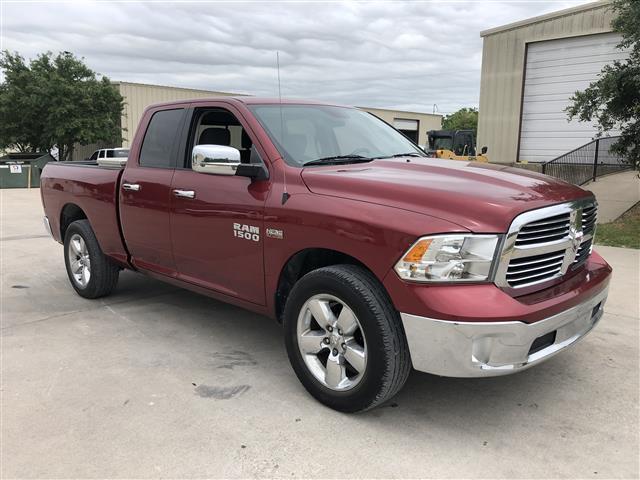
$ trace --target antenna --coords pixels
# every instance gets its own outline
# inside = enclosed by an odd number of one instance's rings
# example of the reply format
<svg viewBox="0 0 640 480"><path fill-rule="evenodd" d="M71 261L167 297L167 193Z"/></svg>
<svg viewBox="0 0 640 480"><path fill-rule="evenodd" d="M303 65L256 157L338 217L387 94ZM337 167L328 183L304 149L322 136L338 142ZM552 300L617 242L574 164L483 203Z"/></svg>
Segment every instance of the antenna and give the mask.
<svg viewBox="0 0 640 480"><path fill-rule="evenodd" d="M280 142L282 146L284 136L284 125L282 105L281 87L280 74L279 51L276 51L277 74L278 84L278 91L279 105L281 128L281 137ZM282 205L284 205L290 196L287 190L287 179L286 168L283 175L283 184Z"/></svg>
<svg viewBox="0 0 640 480"><path fill-rule="evenodd" d="M281 93L281 89L280 72L279 53L279 51L276 51L277 70L278 86L278 91L279 99L280 105L282 100Z"/></svg>

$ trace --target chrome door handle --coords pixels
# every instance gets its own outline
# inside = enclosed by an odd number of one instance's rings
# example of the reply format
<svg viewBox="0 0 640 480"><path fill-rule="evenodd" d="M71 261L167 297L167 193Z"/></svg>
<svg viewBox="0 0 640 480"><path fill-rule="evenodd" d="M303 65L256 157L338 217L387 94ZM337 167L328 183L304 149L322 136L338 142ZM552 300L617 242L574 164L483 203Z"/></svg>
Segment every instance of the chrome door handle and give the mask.
<svg viewBox="0 0 640 480"><path fill-rule="evenodd" d="M195 191L191 190L173 189L173 193L176 197L183 198L188 198L192 199L195 198Z"/></svg>
<svg viewBox="0 0 640 480"><path fill-rule="evenodd" d="M122 183L122 189L128 191L140 191L141 187L139 184Z"/></svg>

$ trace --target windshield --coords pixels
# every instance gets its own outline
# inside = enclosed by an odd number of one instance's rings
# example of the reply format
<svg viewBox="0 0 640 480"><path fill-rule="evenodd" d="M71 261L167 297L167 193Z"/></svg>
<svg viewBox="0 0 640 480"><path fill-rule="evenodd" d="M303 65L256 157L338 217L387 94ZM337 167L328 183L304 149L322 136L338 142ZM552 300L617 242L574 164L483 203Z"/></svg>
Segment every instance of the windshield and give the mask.
<svg viewBox="0 0 640 480"><path fill-rule="evenodd" d="M121 149L119 150L107 150L106 153L108 158L128 158L129 149Z"/></svg>
<svg viewBox="0 0 640 480"><path fill-rule="evenodd" d="M318 105L254 105L250 108L270 137L288 164L294 166L302 166L307 163L339 158L342 163L352 161L405 154L424 156L424 152L404 136L381 120L366 112L352 108Z"/></svg>
<svg viewBox="0 0 640 480"><path fill-rule="evenodd" d="M439 138L435 138L434 142L433 143L433 149L436 150L453 150L453 139L450 137L441 137Z"/></svg>

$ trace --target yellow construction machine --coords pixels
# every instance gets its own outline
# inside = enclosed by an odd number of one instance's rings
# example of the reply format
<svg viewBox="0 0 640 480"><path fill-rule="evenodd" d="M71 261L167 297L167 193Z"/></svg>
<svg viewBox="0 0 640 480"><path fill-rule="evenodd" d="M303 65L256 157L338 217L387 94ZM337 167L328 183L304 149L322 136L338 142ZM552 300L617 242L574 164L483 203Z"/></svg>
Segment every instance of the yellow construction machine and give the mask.
<svg viewBox="0 0 640 480"><path fill-rule="evenodd" d="M479 154L476 151L476 146L473 130L432 130L427 132L428 138L428 144L424 150L433 157L437 158L468 161L488 162L487 151L487 147L482 147Z"/></svg>

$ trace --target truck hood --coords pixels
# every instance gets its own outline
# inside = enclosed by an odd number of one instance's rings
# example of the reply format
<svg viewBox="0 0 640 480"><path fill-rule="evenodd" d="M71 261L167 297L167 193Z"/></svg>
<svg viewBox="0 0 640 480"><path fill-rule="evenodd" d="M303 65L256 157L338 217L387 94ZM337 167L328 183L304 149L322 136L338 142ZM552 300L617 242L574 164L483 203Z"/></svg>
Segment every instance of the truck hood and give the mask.
<svg viewBox="0 0 640 480"><path fill-rule="evenodd" d="M522 212L591 195L592 194L578 187L550 177L516 168L480 163L409 157L392 159L376 160L370 163L333 166L307 167L302 172L302 179L312 193L356 200L412 211L453 222L473 232L494 233L506 232L512 220Z"/></svg>

